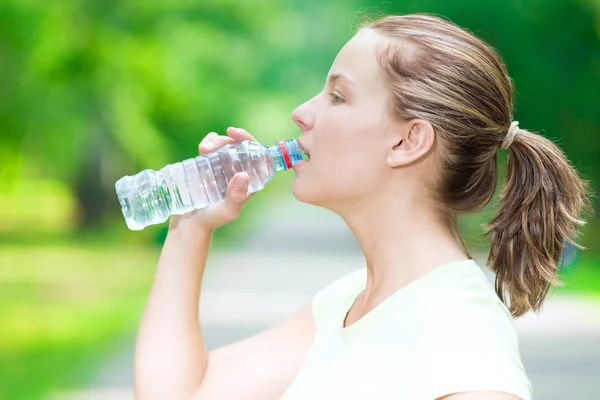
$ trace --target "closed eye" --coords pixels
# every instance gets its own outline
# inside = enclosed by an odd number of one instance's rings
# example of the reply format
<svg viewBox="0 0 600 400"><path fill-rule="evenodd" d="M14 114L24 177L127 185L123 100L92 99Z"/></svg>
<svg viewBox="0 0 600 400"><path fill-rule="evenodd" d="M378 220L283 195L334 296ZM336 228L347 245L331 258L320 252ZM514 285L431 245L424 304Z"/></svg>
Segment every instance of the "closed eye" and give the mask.
<svg viewBox="0 0 600 400"><path fill-rule="evenodd" d="M345 102L344 101L344 100L333 92L332 92L328 94L331 96L333 105L334 104L341 103Z"/></svg>

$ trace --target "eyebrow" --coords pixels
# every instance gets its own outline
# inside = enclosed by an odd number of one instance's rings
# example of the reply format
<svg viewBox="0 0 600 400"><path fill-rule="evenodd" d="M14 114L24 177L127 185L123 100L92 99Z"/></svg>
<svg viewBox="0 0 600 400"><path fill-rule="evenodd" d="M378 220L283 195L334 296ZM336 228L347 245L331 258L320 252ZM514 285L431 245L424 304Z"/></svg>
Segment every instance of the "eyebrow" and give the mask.
<svg viewBox="0 0 600 400"><path fill-rule="evenodd" d="M328 78L328 82L333 83L334 83L339 79L345 80L346 81L351 84L355 84L355 82L351 80L351 79L344 75L339 73L332 73Z"/></svg>

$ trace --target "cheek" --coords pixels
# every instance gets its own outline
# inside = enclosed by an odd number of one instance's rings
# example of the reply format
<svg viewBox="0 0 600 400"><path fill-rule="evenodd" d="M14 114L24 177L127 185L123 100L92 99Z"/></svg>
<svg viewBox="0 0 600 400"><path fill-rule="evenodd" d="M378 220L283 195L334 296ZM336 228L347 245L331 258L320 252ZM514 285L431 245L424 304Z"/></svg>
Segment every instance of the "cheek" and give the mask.
<svg viewBox="0 0 600 400"><path fill-rule="evenodd" d="M293 184L293 193L298 200L316 205L326 205L336 201L367 196L375 191L384 175L380 165L375 161L376 157L372 157L363 152L355 150L353 151L340 151L334 152L324 159L313 159L297 174Z"/></svg>
<svg viewBox="0 0 600 400"><path fill-rule="evenodd" d="M341 108L331 106L317 122L316 128L312 142L312 150L311 161L297 175L293 185L293 191L298 200L319 205L327 204L327 201L363 196L375 190L380 181L385 174L385 155L381 146L382 136L381 124L368 114L366 116L349 107Z"/></svg>
<svg viewBox="0 0 600 400"><path fill-rule="evenodd" d="M375 157L366 152L356 149L338 153L335 159L335 165L331 165L327 172L323 173L324 182L329 190L344 197L350 197L364 194L372 189L381 175L379 166Z"/></svg>
<svg viewBox="0 0 600 400"><path fill-rule="evenodd" d="M382 146L382 139L373 124L357 125L347 121L340 124L338 133L332 132L324 141L323 146L319 148L319 156L315 165L322 174L328 177L328 184L336 184L330 180L334 177L347 185L348 182L363 181L367 180L372 181L377 174L385 164L385 155Z"/></svg>
<svg viewBox="0 0 600 400"><path fill-rule="evenodd" d="M334 153L351 154L377 149L381 147L382 140L384 139L382 123L382 118L377 117L382 113L370 103L362 104L359 106L330 106L317 124L314 140L314 146L315 150L330 154Z"/></svg>

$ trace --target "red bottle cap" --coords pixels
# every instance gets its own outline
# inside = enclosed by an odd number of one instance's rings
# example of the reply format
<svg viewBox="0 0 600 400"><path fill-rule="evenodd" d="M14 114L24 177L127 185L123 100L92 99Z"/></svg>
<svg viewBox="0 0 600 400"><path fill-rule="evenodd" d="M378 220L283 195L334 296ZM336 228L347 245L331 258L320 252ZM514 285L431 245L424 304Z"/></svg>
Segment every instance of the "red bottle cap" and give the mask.
<svg viewBox="0 0 600 400"><path fill-rule="evenodd" d="M284 142L282 141L280 141L277 143L282 153L284 160L286 164L286 168L288 169L292 168L292 164Z"/></svg>

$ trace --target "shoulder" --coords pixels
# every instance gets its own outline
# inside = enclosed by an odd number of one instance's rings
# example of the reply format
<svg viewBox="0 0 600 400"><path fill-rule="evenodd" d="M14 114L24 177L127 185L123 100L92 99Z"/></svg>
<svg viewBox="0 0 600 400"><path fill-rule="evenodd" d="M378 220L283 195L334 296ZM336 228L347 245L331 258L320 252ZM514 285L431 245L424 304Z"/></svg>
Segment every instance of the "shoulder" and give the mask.
<svg viewBox="0 0 600 400"><path fill-rule="evenodd" d="M428 293L422 296L423 300L420 307L420 311L426 323L434 322L439 326L451 331L466 328L473 329L474 333L483 331L502 332L511 335L515 335L512 317L508 309L495 292L492 282L474 261L459 263L452 268L447 268L445 273L429 287Z"/></svg>
<svg viewBox="0 0 600 400"><path fill-rule="evenodd" d="M482 273L480 277L474 275L459 282L442 287L426 301L420 309L421 313L417 319L420 329L423 333L421 343L432 351L428 353L428 357L437 358L448 356L448 362L453 363L449 356L460 354L471 357L471 361L477 361L485 365L496 359L511 359L517 361L519 357L518 338L511 315L507 308L498 297L485 276Z"/></svg>
<svg viewBox="0 0 600 400"><path fill-rule="evenodd" d="M432 398L454 400L486 399L493 400L509 400L520 399L529 400L531 396L531 386L520 357L518 338L511 315L495 293L483 273L480 280L475 273L472 277L440 289L421 309L421 313L417 319L420 333L417 346L420 357L419 363L423 370L431 379Z"/></svg>

